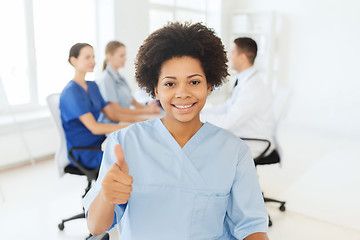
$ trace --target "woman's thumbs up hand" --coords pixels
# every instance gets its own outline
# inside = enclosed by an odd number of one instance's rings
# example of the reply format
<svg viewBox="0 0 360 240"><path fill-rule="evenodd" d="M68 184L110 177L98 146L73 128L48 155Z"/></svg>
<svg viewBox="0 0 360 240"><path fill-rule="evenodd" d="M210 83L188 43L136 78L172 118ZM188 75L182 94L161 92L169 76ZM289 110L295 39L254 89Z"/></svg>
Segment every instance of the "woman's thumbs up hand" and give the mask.
<svg viewBox="0 0 360 240"><path fill-rule="evenodd" d="M130 198L130 194L132 189L133 178L129 174L129 169L125 159L124 153L121 146L118 143L114 148L115 158L116 156L117 161L111 165L103 180L101 193L104 200L110 204L123 204L127 203L128 199Z"/></svg>

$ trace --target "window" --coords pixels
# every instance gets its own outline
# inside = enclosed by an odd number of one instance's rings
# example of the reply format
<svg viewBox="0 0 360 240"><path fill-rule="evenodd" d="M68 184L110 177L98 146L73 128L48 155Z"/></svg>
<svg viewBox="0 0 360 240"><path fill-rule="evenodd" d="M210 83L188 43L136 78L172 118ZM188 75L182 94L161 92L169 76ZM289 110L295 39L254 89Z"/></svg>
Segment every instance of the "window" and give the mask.
<svg viewBox="0 0 360 240"><path fill-rule="evenodd" d="M24 7L24 0L14 0L10 1L0 1L0 31L2 35L0 42L0 92L4 92L3 93L0 99L0 108L2 109L6 108L10 105L17 105L30 103L29 76L29 70L27 49Z"/></svg>
<svg viewBox="0 0 360 240"><path fill-rule="evenodd" d="M94 46L96 42L96 10L95 6L98 0L64 0L60 1L54 0L12 0L10 1L0 1L0 29L2 36L0 40L0 113L5 109L15 108L20 110L29 109L29 106L37 108L45 103L46 96L55 92L60 92L66 84L73 76L73 69L67 61L70 47L77 42L86 42ZM91 81L94 77L93 73L86 77Z"/></svg>
<svg viewBox="0 0 360 240"><path fill-rule="evenodd" d="M149 16L149 27L150 33L156 30L165 24L169 21L174 21L173 12L168 10L150 9Z"/></svg>
<svg viewBox="0 0 360 240"><path fill-rule="evenodd" d="M68 62L68 54L71 46L78 42L85 42L94 46L95 42L95 32L96 28L95 19L95 2L87 0L71 0L53 1L33 0L34 20L34 29L36 56L36 67L38 90L38 100L40 104L44 104L47 95L56 92L61 92L64 87L73 77L73 69ZM92 73L87 79L94 77Z"/></svg>
<svg viewBox="0 0 360 240"><path fill-rule="evenodd" d="M219 36L221 35L221 0L150 0L149 29L150 33L157 29L162 27L169 21L177 21L184 22L186 21L194 23L197 22L201 22L212 28L216 31Z"/></svg>

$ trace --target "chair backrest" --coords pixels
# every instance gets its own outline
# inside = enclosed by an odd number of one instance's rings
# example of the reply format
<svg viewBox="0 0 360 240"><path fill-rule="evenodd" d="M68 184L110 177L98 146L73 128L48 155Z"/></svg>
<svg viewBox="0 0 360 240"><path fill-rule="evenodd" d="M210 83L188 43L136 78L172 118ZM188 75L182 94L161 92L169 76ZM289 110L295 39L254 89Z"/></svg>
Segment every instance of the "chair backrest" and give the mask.
<svg viewBox="0 0 360 240"><path fill-rule="evenodd" d="M60 140L60 145L56 153L55 154L55 161L57 165L58 169L59 175L62 176L65 174L64 169L70 162L68 159L67 147L66 142L65 134L63 128L61 120L61 113L59 108L60 94L61 93L56 93L50 95L46 98L48 107L49 107L52 117L54 121L59 134Z"/></svg>
<svg viewBox="0 0 360 240"><path fill-rule="evenodd" d="M274 97L273 106L275 118L276 125L275 128L275 134L274 138L275 144L280 156L281 159L282 157L282 150L277 139L278 132L279 126L281 122L286 115L288 108L289 108L292 94L292 90L288 87L279 87L276 91Z"/></svg>

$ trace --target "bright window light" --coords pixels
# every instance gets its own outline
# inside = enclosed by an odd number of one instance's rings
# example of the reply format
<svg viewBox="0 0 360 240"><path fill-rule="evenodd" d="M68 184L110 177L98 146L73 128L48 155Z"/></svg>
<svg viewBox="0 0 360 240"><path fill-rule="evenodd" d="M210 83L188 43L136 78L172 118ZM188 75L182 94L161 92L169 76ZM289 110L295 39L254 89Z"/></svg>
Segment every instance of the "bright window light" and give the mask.
<svg viewBox="0 0 360 240"><path fill-rule="evenodd" d="M45 104L45 99L49 94L62 91L66 84L73 78L74 72L73 68L68 62L68 56L71 46L78 42L85 42L94 46L96 37L95 8L95 1L83 0L67 0L57 1L51 0L47 1L39 0L33 0L34 18L34 23L37 72L38 94L38 99L40 104ZM94 78L92 73L89 78Z"/></svg>
<svg viewBox="0 0 360 240"><path fill-rule="evenodd" d="M199 11L205 11L206 9L206 0L177 0L176 2L176 6L178 7L191 9Z"/></svg>
<svg viewBox="0 0 360 240"><path fill-rule="evenodd" d="M175 0L150 0L150 3L156 4L165 5L173 6L175 2Z"/></svg>
<svg viewBox="0 0 360 240"><path fill-rule="evenodd" d="M173 12L171 11L161 10L155 9L151 9L149 13L149 24L150 32L152 32L164 26L167 22L172 21L173 21Z"/></svg>
<svg viewBox="0 0 360 240"><path fill-rule="evenodd" d="M185 22L189 22L194 23L201 22L204 24L206 24L206 17L205 13L200 13L189 11L182 10L178 10L177 12L176 10L176 21Z"/></svg>
<svg viewBox="0 0 360 240"><path fill-rule="evenodd" d="M0 103L1 106L8 105L12 105L25 104L30 102L29 81L29 74L28 59L26 41L26 34L24 12L23 0L14 0L10 1L0 1L0 31L2 36L0 40L0 87L7 94L0 99L5 102Z"/></svg>

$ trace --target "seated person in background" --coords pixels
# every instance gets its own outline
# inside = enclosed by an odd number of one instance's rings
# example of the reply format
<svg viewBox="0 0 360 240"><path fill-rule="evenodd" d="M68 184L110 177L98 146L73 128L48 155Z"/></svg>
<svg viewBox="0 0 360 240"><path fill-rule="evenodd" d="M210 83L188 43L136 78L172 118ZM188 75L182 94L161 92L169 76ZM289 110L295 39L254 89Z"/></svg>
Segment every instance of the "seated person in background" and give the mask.
<svg viewBox="0 0 360 240"><path fill-rule="evenodd" d="M105 139L105 135L128 125L108 124L98 123L96 120L101 112L114 121L129 121L128 117L117 113L112 110L103 99L95 82L85 80L85 76L87 72L92 72L95 65L94 56L94 51L92 46L86 43L78 43L71 47L68 60L75 70L75 77L66 86L63 90L60 96L60 104L61 118L66 138L68 151L73 147L90 146L99 147ZM102 151L78 150L73 152L75 157L84 167L91 169L99 167L101 163L102 155ZM71 161L74 166L76 165Z"/></svg>
<svg viewBox="0 0 360 240"><path fill-rule="evenodd" d="M118 228L122 240L164 239L168 240L203 239L225 239L268 240L267 235L268 218L250 151L243 141L231 133L214 125L200 122L199 114L205 103L208 95L213 88L222 84L227 75L227 58L221 41L212 30L199 23L191 25L187 23L183 24L177 22L169 24L153 33L145 40L138 53L136 63L136 79L139 85L152 95L159 99L165 111L165 117L135 124L111 134L107 143L99 176L94 186L84 198L84 205L87 212L88 228L93 235L99 235L118 223Z"/></svg>
<svg viewBox="0 0 360 240"><path fill-rule="evenodd" d="M224 103L214 107L206 108L201 112L201 120L210 122L215 125L229 130L239 137L248 138L257 138L269 140L272 145L265 155L270 154L275 147L273 138L275 129L275 122L272 105L273 101L271 92L267 84L261 78L259 72L254 68L254 63L257 53L257 45L255 41L249 38L244 37L235 39L231 55L231 60L232 68L238 72L237 79L230 98ZM263 142L251 141L247 141L252 153L254 159L264 151L266 146Z"/></svg>
<svg viewBox="0 0 360 240"><path fill-rule="evenodd" d="M126 59L126 50L125 45L117 41L112 41L107 44L105 51L106 57L103 67L103 72L99 79L96 81L99 87L101 93L105 101L117 112L131 115L133 120L136 121L140 120L139 115L144 114L151 114L160 113L161 109L160 109L155 101L148 103L150 104L144 105L139 103L132 97L131 90L127 82L123 76L119 74L118 69L124 67ZM110 122L108 118L104 114L100 114L99 121L102 122ZM132 104L136 109L129 109Z"/></svg>

